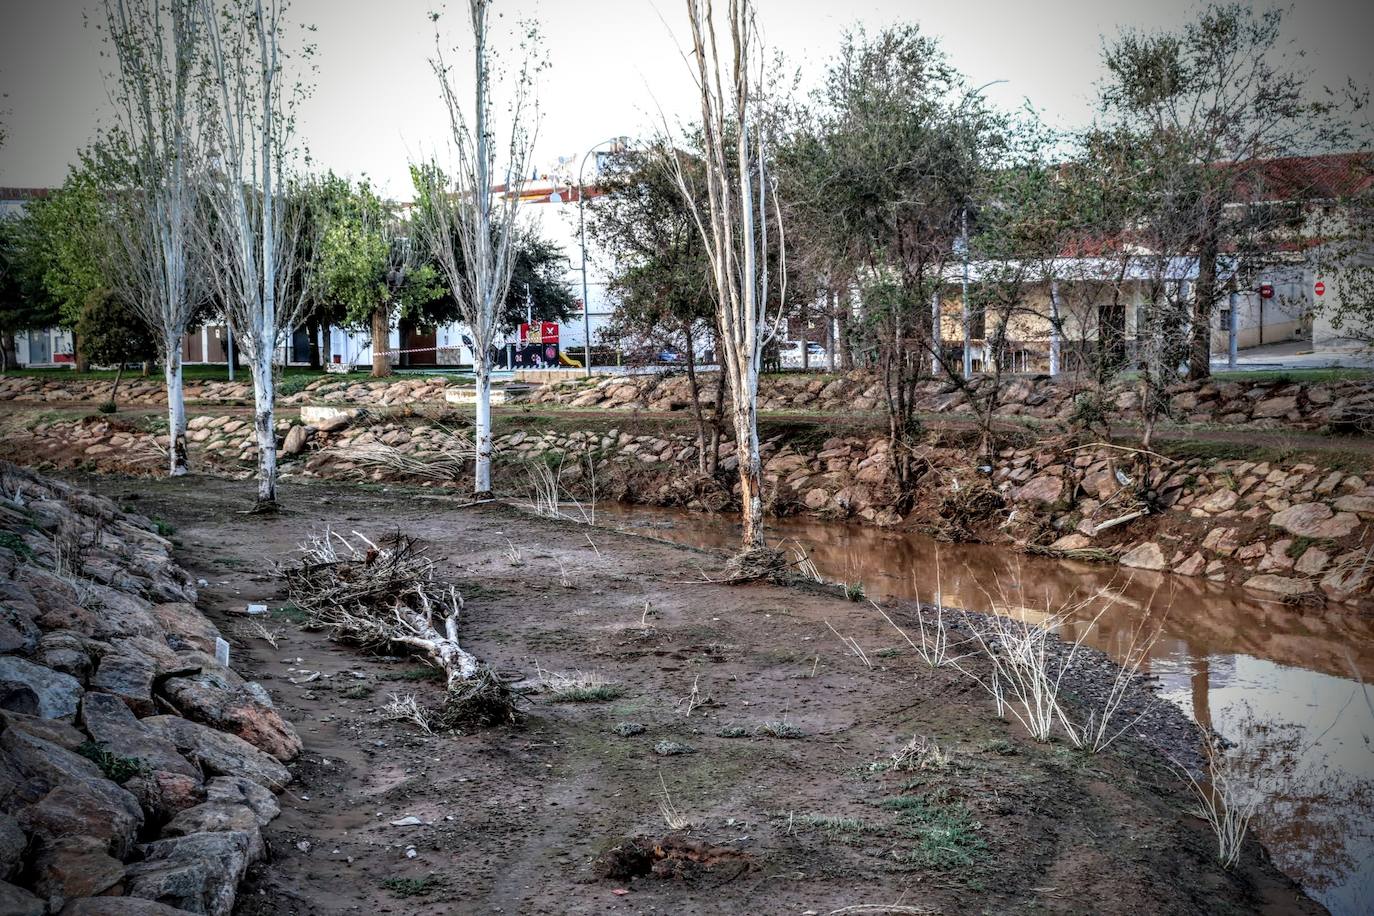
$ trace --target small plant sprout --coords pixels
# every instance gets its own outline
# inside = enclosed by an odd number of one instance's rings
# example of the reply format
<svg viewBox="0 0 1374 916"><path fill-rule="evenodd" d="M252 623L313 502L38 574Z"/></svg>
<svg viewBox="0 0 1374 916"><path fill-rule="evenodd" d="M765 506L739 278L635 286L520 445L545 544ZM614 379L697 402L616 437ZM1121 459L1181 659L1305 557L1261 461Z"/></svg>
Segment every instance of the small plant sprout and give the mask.
<svg viewBox="0 0 1374 916"><path fill-rule="evenodd" d="M826 621L826 625L836 637L840 639L843 644L869 668L874 666L856 640L851 637L846 637L838 632L829 621Z"/></svg>
<svg viewBox="0 0 1374 916"><path fill-rule="evenodd" d="M796 557L796 565L799 572L807 578L818 583L826 582L811 557L799 540L794 540Z"/></svg>
<svg viewBox="0 0 1374 916"><path fill-rule="evenodd" d="M659 810L669 830L678 831L690 829L692 822L686 815L677 808L672 799L661 772L659 777L662 793L658 800Z"/></svg>
<svg viewBox="0 0 1374 916"><path fill-rule="evenodd" d="M951 752L940 748L935 739L922 736L915 736L897 750L886 760L874 764L871 769L903 772L946 769L952 761Z"/></svg>
<svg viewBox="0 0 1374 916"><path fill-rule="evenodd" d="M641 630L647 630L648 628L647 617L651 610L651 602L646 598L644 605L639 625Z"/></svg>
<svg viewBox="0 0 1374 916"><path fill-rule="evenodd" d="M1065 730L1074 746L1091 753L1099 753L1107 749L1115 740L1128 731L1155 706L1156 699L1153 695L1128 721L1118 725L1114 721L1140 675L1140 671L1162 633L1163 620L1152 625L1149 616L1144 616L1132 629L1126 651L1118 660L1112 682L1106 696L1083 714L1081 722L1074 722L1061 706L1061 716Z"/></svg>
<svg viewBox="0 0 1374 916"><path fill-rule="evenodd" d="M897 631L914 651L932 668L938 668L957 663L966 656L954 654L962 643L956 645L951 642L949 627L945 617L943 605L939 600L937 591L937 602L932 611L921 603L918 596L915 613L917 619L919 642L915 640L901 627L875 602L870 599L870 603L887 622Z"/></svg>
<svg viewBox="0 0 1374 916"><path fill-rule="evenodd" d="M601 552L589 534L584 532L587 541L597 555L598 559L602 558Z"/></svg>
<svg viewBox="0 0 1374 916"><path fill-rule="evenodd" d="M761 736L783 739L801 739L806 737L806 733L803 729L791 722L784 716L781 720L766 722L760 725L757 730L757 734Z"/></svg>
<svg viewBox="0 0 1374 916"><path fill-rule="evenodd" d="M560 556L557 560L559 568L559 582L562 588L573 588L573 583L569 576L566 564Z"/></svg>
<svg viewBox="0 0 1374 916"><path fill-rule="evenodd" d="M506 538L508 547L506 553L508 561L511 565L521 565L522 557L521 551L514 544L509 538Z"/></svg>
<svg viewBox="0 0 1374 916"><path fill-rule="evenodd" d="M432 715L429 710L422 706L413 694L398 695L392 694L387 703L381 708L382 715L389 720L410 722L418 727L427 734L433 734Z"/></svg>
<svg viewBox="0 0 1374 916"><path fill-rule="evenodd" d="M684 718L690 718L693 710L701 706L711 704L713 699L708 695L703 696L699 686L700 676L696 675L694 679L689 693L678 701L678 706L683 709Z"/></svg>
<svg viewBox="0 0 1374 916"><path fill-rule="evenodd" d="M277 629L269 628L260 621L254 621L250 626L250 631L251 635L264 641L273 649L278 649L280 640L284 636L285 631L279 628Z"/></svg>

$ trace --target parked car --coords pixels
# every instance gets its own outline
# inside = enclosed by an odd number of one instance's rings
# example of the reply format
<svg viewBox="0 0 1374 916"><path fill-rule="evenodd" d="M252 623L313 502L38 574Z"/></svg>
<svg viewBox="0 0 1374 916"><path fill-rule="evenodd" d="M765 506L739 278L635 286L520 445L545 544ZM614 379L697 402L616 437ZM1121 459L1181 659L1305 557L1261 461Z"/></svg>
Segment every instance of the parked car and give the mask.
<svg viewBox="0 0 1374 916"><path fill-rule="evenodd" d="M779 357L782 365L787 368L799 368L803 365L801 341L787 341L780 344L779 351ZM811 341L806 343L808 364L813 367L823 365L828 358L826 349L819 343Z"/></svg>

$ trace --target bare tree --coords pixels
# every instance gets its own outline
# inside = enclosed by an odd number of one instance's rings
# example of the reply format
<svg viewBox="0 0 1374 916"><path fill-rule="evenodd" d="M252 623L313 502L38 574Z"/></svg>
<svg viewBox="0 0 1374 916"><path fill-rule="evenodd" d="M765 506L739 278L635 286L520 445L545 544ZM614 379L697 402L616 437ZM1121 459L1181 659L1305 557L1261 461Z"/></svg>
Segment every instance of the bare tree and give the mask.
<svg viewBox="0 0 1374 916"><path fill-rule="evenodd" d="M477 400L474 493L479 497L490 496L493 447L490 404L491 386L491 351L514 265L513 248L518 236L516 218L535 133L523 123L533 100L533 80L539 64L527 55L514 80L509 140L501 151L494 142L492 82L493 55L489 45L488 13L493 0L469 0L475 74L471 123L453 85L436 30L436 57L431 61L449 115L454 163L451 176L434 162L412 169L419 199L416 218L417 232L437 261L471 336ZM498 152L504 152L502 194L492 184L498 172Z"/></svg>
<svg viewBox="0 0 1374 916"><path fill-rule="evenodd" d="M755 50L760 41L753 6L749 0L730 0L728 14L730 47L723 56L718 45L715 19L710 1L687 0L702 117L701 129L708 207L703 213L688 172L679 156L670 159L673 173L707 251L715 297L721 350L721 371L730 388L743 521L741 560L751 558L768 565L763 530L762 476L757 427L757 390L763 346L777 331L764 320L770 285L768 262L770 217L778 232L781 302L786 300L786 252L769 156L762 96L766 58Z"/></svg>
<svg viewBox="0 0 1374 916"><path fill-rule="evenodd" d="M167 385L169 474L175 476L187 473L186 418L183 392L181 348L190 320L206 299L205 272L198 262L193 230L199 216L198 185L205 162L199 125L203 26L200 0L105 0L106 23L117 66L111 93L117 122L94 151L106 181L115 230L106 234L113 262L105 272L119 299L135 312L158 341Z"/></svg>
<svg viewBox="0 0 1374 916"><path fill-rule="evenodd" d="M204 195L210 211L205 239L216 290L249 363L254 385L258 470L257 510L270 511L276 507L276 461L273 356L305 305L309 283L299 281L298 272L308 269L310 246L302 243L304 195L292 194L293 101L302 86L285 82L283 41L285 0L201 0L214 101L211 108L213 167Z"/></svg>

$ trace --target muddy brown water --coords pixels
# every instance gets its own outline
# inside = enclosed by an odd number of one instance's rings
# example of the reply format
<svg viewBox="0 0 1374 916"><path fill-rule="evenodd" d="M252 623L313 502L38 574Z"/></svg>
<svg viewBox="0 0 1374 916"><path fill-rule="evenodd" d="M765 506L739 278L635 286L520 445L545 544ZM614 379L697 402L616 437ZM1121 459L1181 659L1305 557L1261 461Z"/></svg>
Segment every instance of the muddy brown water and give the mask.
<svg viewBox="0 0 1374 916"><path fill-rule="evenodd" d="M1159 633L1141 668L1156 678L1162 697L1233 741L1263 795L1256 817L1257 829L1279 865L1336 914L1374 914L1374 688L1365 687L1374 679L1374 620L1330 610L1297 610L1258 599L1241 589L1184 577L1018 555L985 545L943 544L913 533L891 533L850 524L795 518L769 521L769 539L807 552L823 577L842 583L861 583L867 595L877 599L917 599L975 611L1040 615L1064 609L1069 616L1062 635L1123 659L1139 633ZM727 548L737 542L740 527L734 517L613 504L597 506L597 523L696 547ZM1107 589L1116 597L1085 601Z"/></svg>

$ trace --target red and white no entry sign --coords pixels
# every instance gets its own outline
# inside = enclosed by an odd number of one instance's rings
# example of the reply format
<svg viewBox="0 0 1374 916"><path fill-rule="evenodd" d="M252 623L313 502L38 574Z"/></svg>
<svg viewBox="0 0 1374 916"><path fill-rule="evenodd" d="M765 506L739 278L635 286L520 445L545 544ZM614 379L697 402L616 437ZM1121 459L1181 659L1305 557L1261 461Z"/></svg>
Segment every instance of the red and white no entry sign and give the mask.
<svg viewBox="0 0 1374 916"><path fill-rule="evenodd" d="M1261 284L1259 288L1259 294L1262 299L1271 299L1274 295L1274 287L1270 284Z"/></svg>
<svg viewBox="0 0 1374 916"><path fill-rule="evenodd" d="M1314 284L1314 292L1316 296L1323 296L1325 291L1325 286L1324 282L1319 280Z"/></svg>

